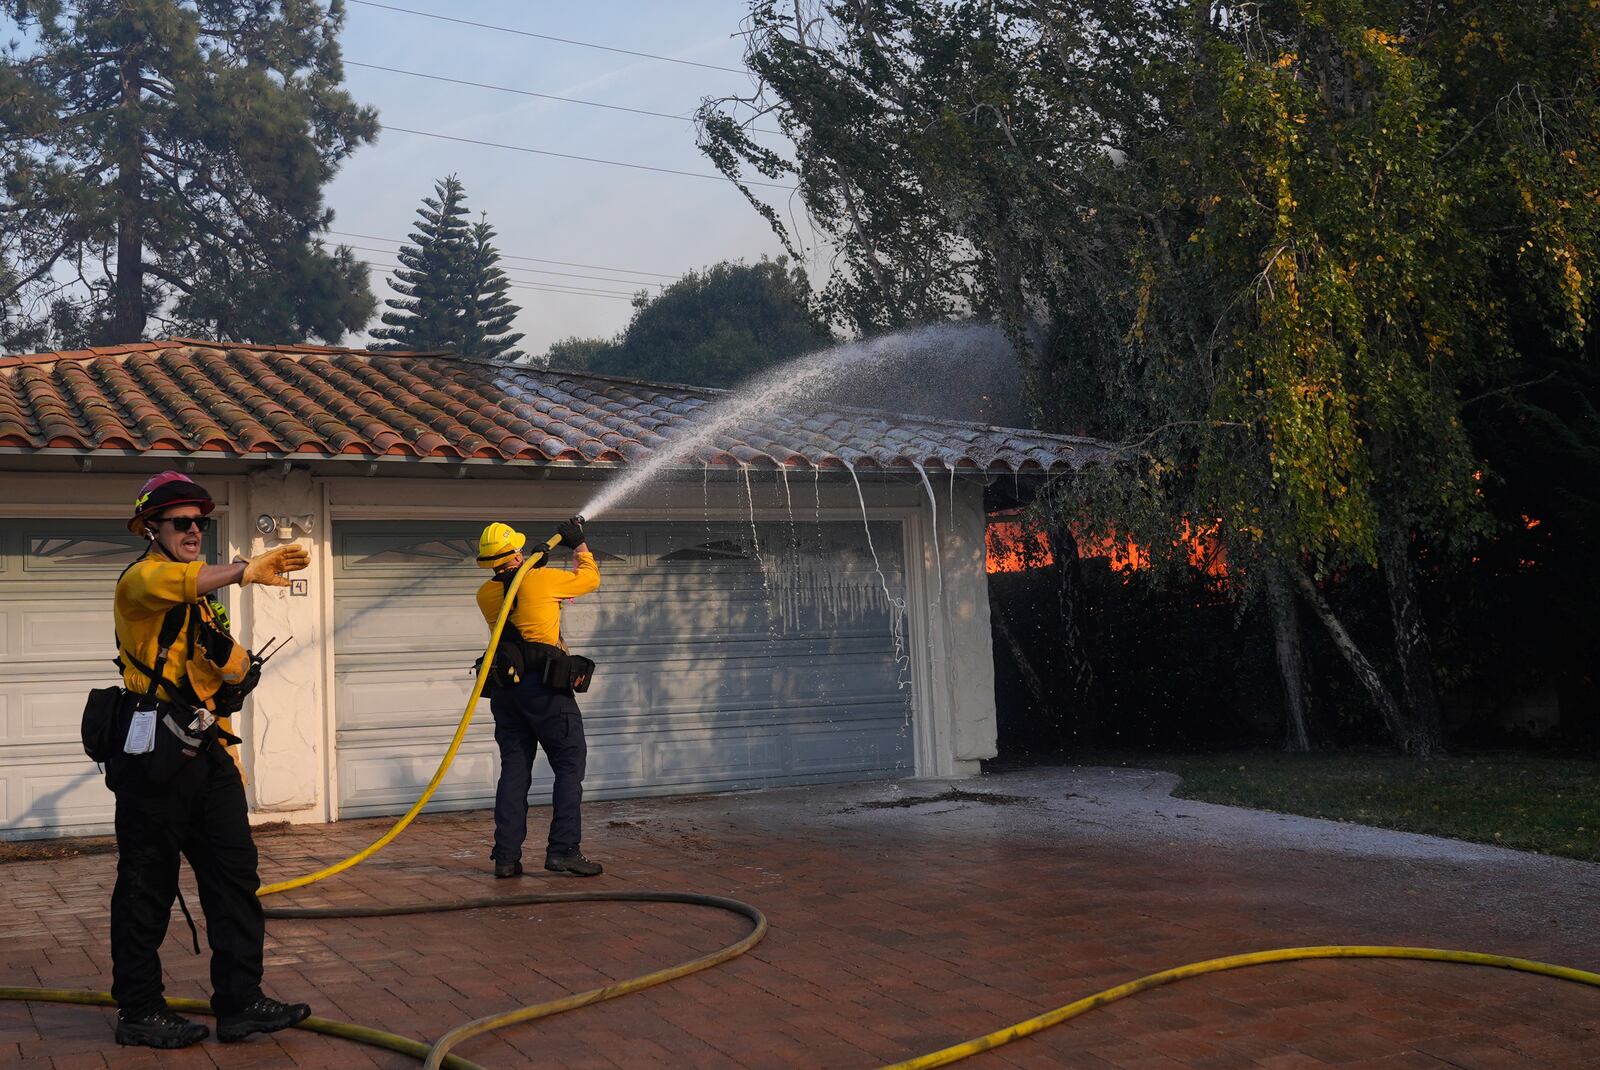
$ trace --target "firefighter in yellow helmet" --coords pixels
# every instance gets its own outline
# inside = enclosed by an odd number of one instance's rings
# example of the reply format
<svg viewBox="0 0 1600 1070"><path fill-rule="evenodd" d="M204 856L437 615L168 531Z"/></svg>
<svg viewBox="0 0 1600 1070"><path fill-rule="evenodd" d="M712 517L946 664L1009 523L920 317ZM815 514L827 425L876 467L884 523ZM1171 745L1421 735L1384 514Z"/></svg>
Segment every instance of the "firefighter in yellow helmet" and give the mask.
<svg viewBox="0 0 1600 1070"><path fill-rule="evenodd" d="M565 671L570 659L560 629L561 602L593 592L601 583L595 559L585 540L582 518L575 517L559 525L560 544L574 550L575 567L572 571L544 568L545 548L538 548L539 560L524 576L493 659L491 705L501 766L496 792L494 845L491 854L496 878L522 874L521 855L527 829L528 796L537 748L542 745L553 772L552 817L544 865L547 870L581 876L600 875L603 867L582 855L580 810L586 759L586 744L581 714ZM476 601L491 630L498 617L512 578L523 563L526 536L503 523L491 523L482 531L477 563L495 574L479 588Z"/></svg>

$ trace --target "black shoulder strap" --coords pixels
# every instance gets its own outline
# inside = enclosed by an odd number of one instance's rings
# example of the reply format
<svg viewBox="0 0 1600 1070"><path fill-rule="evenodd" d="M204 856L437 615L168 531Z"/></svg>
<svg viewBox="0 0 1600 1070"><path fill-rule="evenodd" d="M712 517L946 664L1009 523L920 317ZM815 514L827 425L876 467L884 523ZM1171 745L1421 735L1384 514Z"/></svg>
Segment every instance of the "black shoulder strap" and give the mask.
<svg viewBox="0 0 1600 1070"><path fill-rule="evenodd" d="M516 603L520 598L521 592L520 586L517 595L512 600L512 607L507 612L506 620L507 626L502 632L501 641L514 643L520 646L525 646L526 642L521 634L520 630L512 624L510 614L515 611ZM518 571L514 569L494 573L494 580L502 585L505 594L509 594L511 584Z"/></svg>
<svg viewBox="0 0 1600 1070"><path fill-rule="evenodd" d="M500 583L503 589L503 599L510 594L511 585L516 575L516 570L509 569L502 572L496 572L493 577L496 582ZM515 610L516 599L520 597L520 587L516 598L512 599L512 610L508 610L508 622L510 612Z"/></svg>
<svg viewBox="0 0 1600 1070"><path fill-rule="evenodd" d="M174 692L173 686L163 678L162 674L171 647L189 619L190 607L189 603L179 603L168 610L163 619L158 636L158 656L154 666L146 666L129 652L122 649L114 628L113 634L118 656L115 663L120 667L124 659L135 669L146 675L151 682L145 697L149 699L155 698L160 687L165 684L169 692ZM145 552L123 569L118 578L118 586L129 570L151 552L148 546Z"/></svg>
<svg viewBox="0 0 1600 1070"><path fill-rule="evenodd" d="M164 617L158 637L158 656L153 666L147 666L129 652L119 647L119 659L125 659L131 666L147 676L151 683L145 697L155 699L159 689L164 686L174 699L182 697L173 684L164 678L163 672L171 647L189 619L190 606L187 602L171 607Z"/></svg>

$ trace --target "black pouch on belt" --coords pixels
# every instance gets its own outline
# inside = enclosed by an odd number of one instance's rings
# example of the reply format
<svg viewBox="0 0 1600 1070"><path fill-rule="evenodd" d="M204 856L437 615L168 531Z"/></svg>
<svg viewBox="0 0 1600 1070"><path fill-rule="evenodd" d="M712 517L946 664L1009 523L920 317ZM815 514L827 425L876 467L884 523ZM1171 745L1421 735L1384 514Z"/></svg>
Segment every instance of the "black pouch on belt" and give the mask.
<svg viewBox="0 0 1600 1070"><path fill-rule="evenodd" d="M154 666L145 666L118 646L118 658L113 662L121 672L125 660L145 674L149 681L149 688L142 698L122 687L93 689L88 694L80 726L81 736L86 756L105 767L109 786L117 777L111 763L125 764L124 744L130 727L135 706L153 704L162 685L172 686L161 677L170 648L188 620L189 611L187 604L171 608L163 619L158 638L158 656Z"/></svg>
<svg viewBox="0 0 1600 1070"><path fill-rule="evenodd" d="M527 643L530 670L538 675L544 685L552 690L582 693L588 689L595 669L595 663L586 657L570 654L553 645L537 643Z"/></svg>
<svg viewBox="0 0 1600 1070"><path fill-rule="evenodd" d="M594 661L581 655L567 654L563 656L565 663L563 671L566 681L566 686L576 693L583 693L588 690L596 665Z"/></svg>
<svg viewBox="0 0 1600 1070"><path fill-rule="evenodd" d="M489 679L496 689L513 689L530 675L532 661L523 641L515 637L502 637L495 650Z"/></svg>
<svg viewBox="0 0 1600 1070"><path fill-rule="evenodd" d="M121 687L92 689L88 694L81 721L81 736L86 755L96 763L106 763L120 750L127 730L130 704L128 693Z"/></svg>

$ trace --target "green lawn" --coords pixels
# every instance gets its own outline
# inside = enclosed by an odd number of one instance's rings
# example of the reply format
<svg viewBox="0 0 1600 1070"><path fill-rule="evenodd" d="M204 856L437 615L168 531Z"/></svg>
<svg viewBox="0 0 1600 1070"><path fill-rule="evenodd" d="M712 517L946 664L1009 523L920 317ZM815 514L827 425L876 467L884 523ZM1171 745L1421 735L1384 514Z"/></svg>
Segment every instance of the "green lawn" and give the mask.
<svg viewBox="0 0 1600 1070"><path fill-rule="evenodd" d="M1600 762L1510 754L1459 756L1424 765L1393 755L1350 753L1295 755L1257 752L1204 755L1170 755L1120 752L1071 755L1075 763L1154 768L1178 773L1183 779L1175 794L1181 798L1325 818L1462 839L1600 862Z"/></svg>

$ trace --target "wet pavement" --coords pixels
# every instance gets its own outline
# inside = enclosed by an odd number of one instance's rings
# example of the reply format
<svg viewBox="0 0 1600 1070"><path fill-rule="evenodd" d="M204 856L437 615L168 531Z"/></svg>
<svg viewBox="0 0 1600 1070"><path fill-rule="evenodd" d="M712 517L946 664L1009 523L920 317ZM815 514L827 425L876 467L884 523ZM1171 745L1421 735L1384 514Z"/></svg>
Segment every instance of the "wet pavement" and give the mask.
<svg viewBox="0 0 1600 1070"><path fill-rule="evenodd" d="M466 1042L458 1052L488 1067L757 1067L870 1068L970 1038L1153 971L1206 958L1268 948L1335 943L1418 945L1484 951L1600 970L1600 866L1364 827L1174 800L1170 774L1067 768L1025 771L956 782L919 780L594 804L585 808L585 852L608 865L606 875L586 881L543 873L497 882L488 873L489 816L482 812L427 815L370 862L321 884L268 900L275 905L357 905L555 890L670 889L739 897L762 909L772 929L746 957L661 987ZM1600 1069L1600 989L1498 970L1421 962L1321 961L1253 967L1158 988L968 1061L970 1067L1160 1068ZM682 905L579 904L507 907L402 918L269 922L267 989L280 998L309 1000L317 1013L429 1040L474 1017L595 987L695 957L738 939L748 926L734 915ZM108 988L106 925L114 855L0 865L0 984ZM213 1041L178 1053L116 1048L107 1009L0 1003L0 1064L39 1067L411 1067L412 1059L298 1031L224 1047ZM388 822L367 819L262 836L264 879L299 875L366 845ZM187 929L178 915L163 951L170 996L205 997L206 959L189 952ZM541 833L548 811L537 809L529 824Z"/></svg>

